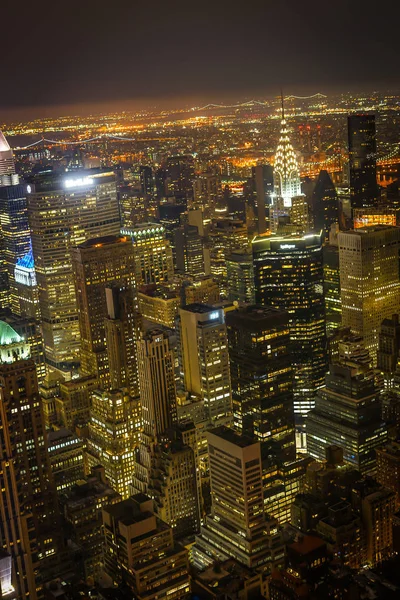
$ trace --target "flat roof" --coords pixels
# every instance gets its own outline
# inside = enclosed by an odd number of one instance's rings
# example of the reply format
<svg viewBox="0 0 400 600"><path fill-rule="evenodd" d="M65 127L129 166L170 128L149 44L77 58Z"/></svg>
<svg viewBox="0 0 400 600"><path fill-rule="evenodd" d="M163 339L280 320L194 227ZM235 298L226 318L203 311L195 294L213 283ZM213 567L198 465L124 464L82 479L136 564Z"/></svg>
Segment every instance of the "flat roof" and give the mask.
<svg viewBox="0 0 400 600"><path fill-rule="evenodd" d="M249 436L237 434L234 430L223 425L212 429L208 432L229 442L237 446L244 448L258 443L257 441Z"/></svg>
<svg viewBox="0 0 400 600"><path fill-rule="evenodd" d="M227 312L225 317L227 325L237 324L242 326L246 326L250 328L257 326L257 328L267 326L271 327L277 324L287 324L289 317L287 311L269 306L255 305L249 305Z"/></svg>
<svg viewBox="0 0 400 600"><path fill-rule="evenodd" d="M114 244L119 243L124 243L131 240L126 236L115 236L111 235L109 236L104 236L87 240L79 245L78 248L88 248Z"/></svg>

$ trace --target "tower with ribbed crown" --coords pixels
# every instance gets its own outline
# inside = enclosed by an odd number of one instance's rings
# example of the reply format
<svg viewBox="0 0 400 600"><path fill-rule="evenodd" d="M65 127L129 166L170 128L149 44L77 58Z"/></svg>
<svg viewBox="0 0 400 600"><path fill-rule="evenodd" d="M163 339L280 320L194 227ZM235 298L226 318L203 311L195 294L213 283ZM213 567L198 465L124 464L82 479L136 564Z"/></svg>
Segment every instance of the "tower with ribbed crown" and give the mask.
<svg viewBox="0 0 400 600"><path fill-rule="evenodd" d="M275 156L274 173L274 183L277 196L283 198L284 207L290 208L292 204L292 198L301 194L300 174L295 152L291 143L289 135L289 131L285 117L284 108L283 95L281 96L282 106L282 115L280 136Z"/></svg>

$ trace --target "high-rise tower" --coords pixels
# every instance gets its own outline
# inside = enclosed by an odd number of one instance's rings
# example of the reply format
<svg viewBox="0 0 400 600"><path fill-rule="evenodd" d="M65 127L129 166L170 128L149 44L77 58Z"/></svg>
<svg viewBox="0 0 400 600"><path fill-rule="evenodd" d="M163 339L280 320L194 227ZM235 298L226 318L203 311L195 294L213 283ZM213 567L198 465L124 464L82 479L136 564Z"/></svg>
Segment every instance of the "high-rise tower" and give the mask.
<svg viewBox="0 0 400 600"><path fill-rule="evenodd" d="M14 592L17 599L28 598L35 600L43 596L43 584L49 577L61 549L58 537L56 493L50 470L42 405L38 390L35 364L29 357L29 347L10 325L0 321L0 511L2 516L0 520L0 548L11 557L12 576L8 584L1 577L2 596ZM2 588L7 584L7 590Z"/></svg>
<svg viewBox="0 0 400 600"><path fill-rule="evenodd" d="M280 136L275 156L274 170L275 186L277 195L283 198L285 207L290 207L292 197L301 195L300 175L296 155L290 140L288 128L284 113L283 98L282 96L282 115Z"/></svg>
<svg viewBox="0 0 400 600"><path fill-rule="evenodd" d="M376 360L381 322L399 311L400 297L399 263L400 229L396 227L384 226L376 226L357 229L353 231L339 232L338 238L339 250L339 265L342 312L342 324L364 338L365 347L369 350L374 363Z"/></svg>
<svg viewBox="0 0 400 600"><path fill-rule="evenodd" d="M97 377L100 387L107 387L109 383L109 374L105 335L105 319L107 315L106 300L106 285L116 282L122 286L134 288L134 251L130 238L123 236L108 236L89 240L72 249L71 253L75 282L81 345L81 370L84 375L92 374Z"/></svg>
<svg viewBox="0 0 400 600"><path fill-rule="evenodd" d="M14 270L18 260L22 258L30 250L30 235L26 199L27 186L19 182L19 176L16 174L13 153L1 130L0 132L0 216L1 238L2 245L0 261L3 267L4 280L1 287L10 290L6 298L2 298L2 291L0 291L0 300L3 307L10 306L15 313L19 314L19 302L15 282Z"/></svg>
<svg viewBox="0 0 400 600"><path fill-rule="evenodd" d="M293 357L292 362L294 369L294 411L299 425L314 404L315 392L323 385L326 371L325 344L326 335L325 328L325 315L323 289L322 234L309 234L305 235L279 236L258 236L253 241L253 253L256 303L286 310L289 314L289 326Z"/></svg>
<svg viewBox="0 0 400 600"><path fill-rule="evenodd" d="M162 433L176 422L176 394L174 372L174 356L168 336L164 331L155 328L146 332L138 343L138 366L140 393L142 405L143 423L143 430L146 435L155 438Z"/></svg>
<svg viewBox="0 0 400 600"><path fill-rule="evenodd" d="M32 236L32 243L39 294L39 300L47 363L56 368L64 369L65 364L77 360L79 348L79 325L70 249L89 239L111 235L119 235L120 221L115 176L112 171L94 169L59 175L40 176L32 181L31 190L28 194L28 213Z"/></svg>
<svg viewBox="0 0 400 600"><path fill-rule="evenodd" d="M211 421L231 414L232 407L227 334L224 315L224 311L204 304L193 304L180 309L179 331L180 337L181 365L186 390L201 397L203 401L207 419Z"/></svg>
<svg viewBox="0 0 400 600"><path fill-rule="evenodd" d="M139 396L139 391L137 360L137 343L140 338L142 316L135 310L133 292L131 288L123 288L115 283L105 289L106 296L107 314L105 321L105 332L108 360L110 383L111 389L128 388L132 396Z"/></svg>
<svg viewBox="0 0 400 600"><path fill-rule="evenodd" d="M378 189L376 177L376 138L375 115L367 114L357 114L348 117L348 139L350 171L350 197L352 209L370 207L376 205L378 197Z"/></svg>
<svg viewBox="0 0 400 600"><path fill-rule="evenodd" d="M288 312L265 306L248 306L242 309L228 312L226 316L228 336L234 419L235 427L240 433L251 436L268 445L271 451L282 459L291 461L295 456L295 446L293 402L293 374L291 362L289 322Z"/></svg>

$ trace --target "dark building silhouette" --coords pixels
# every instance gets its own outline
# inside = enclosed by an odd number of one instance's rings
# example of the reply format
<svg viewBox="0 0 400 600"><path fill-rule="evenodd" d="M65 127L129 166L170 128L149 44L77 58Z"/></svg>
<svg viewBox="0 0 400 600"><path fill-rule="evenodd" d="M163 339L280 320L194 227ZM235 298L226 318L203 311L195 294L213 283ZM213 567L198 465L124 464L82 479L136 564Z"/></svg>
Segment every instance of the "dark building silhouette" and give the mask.
<svg viewBox="0 0 400 600"><path fill-rule="evenodd" d="M167 195L175 197L177 202L186 206L188 199L192 199L194 194L193 187L195 177L193 156L189 155L182 155L167 158L167 182Z"/></svg>
<svg viewBox="0 0 400 600"><path fill-rule="evenodd" d="M370 114L360 114L348 116L348 136L350 179L350 196L352 209L357 208L369 207L376 205L378 197L378 188L376 178L376 139L375 116Z"/></svg>
<svg viewBox="0 0 400 600"><path fill-rule="evenodd" d="M153 172L151 167L143 165L139 167L140 182L142 194L146 196L153 196L154 184Z"/></svg>
<svg viewBox="0 0 400 600"><path fill-rule="evenodd" d="M318 177L314 190L312 198L312 209L314 225L314 229L317 231L324 231L325 238L327 238L332 224L337 223L339 218L338 203L338 198L335 187L330 177L329 173L325 170L321 170Z"/></svg>
<svg viewBox="0 0 400 600"><path fill-rule="evenodd" d="M270 446L273 453L286 460L295 459L293 399L293 374L291 362L289 323L289 314L285 311L265 306L248 306L242 309L227 312L226 318L230 364L233 410L235 427L241 434L250 435Z"/></svg>

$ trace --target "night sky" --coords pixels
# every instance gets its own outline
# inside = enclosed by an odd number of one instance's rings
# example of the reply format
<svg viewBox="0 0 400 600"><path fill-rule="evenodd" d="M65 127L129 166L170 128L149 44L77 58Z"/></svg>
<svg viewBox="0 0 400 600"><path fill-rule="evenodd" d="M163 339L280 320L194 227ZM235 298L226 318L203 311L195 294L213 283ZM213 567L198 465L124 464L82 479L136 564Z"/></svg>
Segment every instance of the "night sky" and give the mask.
<svg viewBox="0 0 400 600"><path fill-rule="evenodd" d="M111 103L121 101L161 102L167 99L206 98L215 100L278 93L281 86L289 93L295 92L386 88L397 89L399 73L398 31L400 12L399 3L385 0L372 3L374 10L367 11L367 2L336 0L245 0L238 2L222 0L149 1L96 0L32 1L4 0L1 7L0 108L4 110L25 107L53 106L83 103Z"/></svg>

